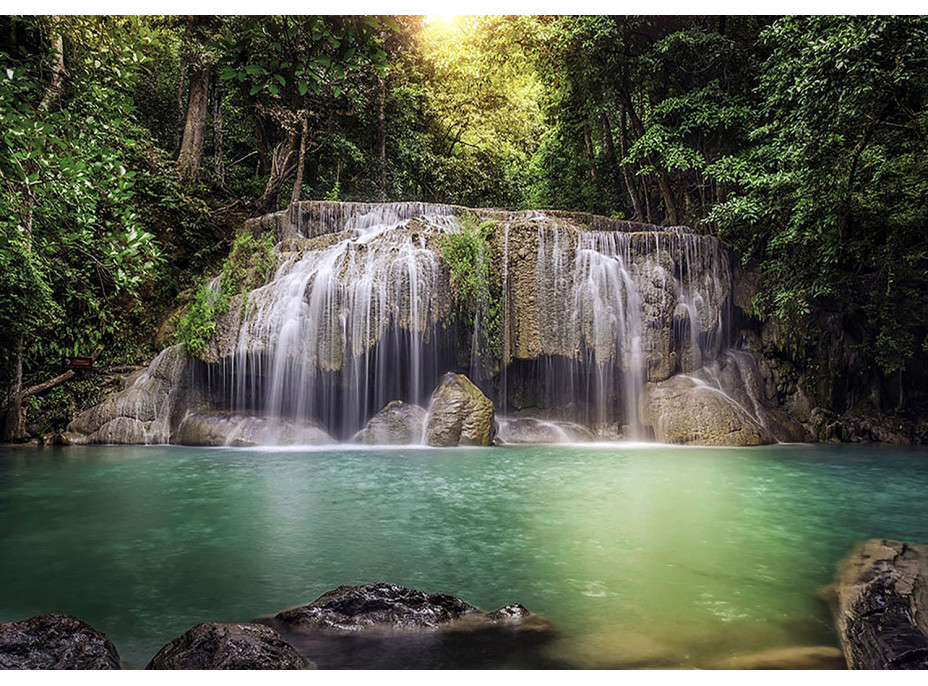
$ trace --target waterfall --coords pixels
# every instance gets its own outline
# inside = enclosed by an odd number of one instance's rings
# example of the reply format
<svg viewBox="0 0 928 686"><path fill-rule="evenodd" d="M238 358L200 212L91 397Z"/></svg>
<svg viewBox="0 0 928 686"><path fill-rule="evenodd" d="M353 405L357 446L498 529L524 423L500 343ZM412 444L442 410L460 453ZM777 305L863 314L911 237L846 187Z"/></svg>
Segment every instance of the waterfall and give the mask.
<svg viewBox="0 0 928 686"><path fill-rule="evenodd" d="M256 220L261 230L273 230L278 238L278 269L266 285L244 296L230 334L218 342L207 373L208 396L214 409L281 420L319 423L334 435L347 439L392 399L423 405L445 371L467 372L503 412L532 414L591 427L601 437L644 438L638 411L644 385L682 372L693 373L726 348L730 275L727 253L716 240L681 227L667 229L562 212L474 210L481 221L496 220L493 251L501 300L500 347L495 366L485 364L484 313L477 307L473 329L465 330L454 321L448 271L440 256L441 235L456 229L464 208L418 203L371 204L311 202Z"/></svg>

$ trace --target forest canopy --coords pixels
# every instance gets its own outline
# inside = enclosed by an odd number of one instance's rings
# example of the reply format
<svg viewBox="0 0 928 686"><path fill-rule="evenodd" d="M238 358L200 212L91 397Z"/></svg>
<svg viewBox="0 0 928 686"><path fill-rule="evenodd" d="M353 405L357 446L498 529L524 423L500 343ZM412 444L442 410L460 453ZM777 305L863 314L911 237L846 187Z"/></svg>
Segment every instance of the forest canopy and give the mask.
<svg viewBox="0 0 928 686"><path fill-rule="evenodd" d="M0 18L0 370L10 403L22 401L24 385L55 373L61 355L86 354L100 345L109 364L140 362L162 342L153 332L229 249L242 218L280 209L297 200L420 201L513 208L559 208L663 225L687 225L725 240L766 275L754 314L778 321L783 348L802 361L827 312L862 331L858 348L870 373L898 375L901 404L904 383L923 384L928 342L928 105L928 26L924 17L312 16L6 17Z"/></svg>

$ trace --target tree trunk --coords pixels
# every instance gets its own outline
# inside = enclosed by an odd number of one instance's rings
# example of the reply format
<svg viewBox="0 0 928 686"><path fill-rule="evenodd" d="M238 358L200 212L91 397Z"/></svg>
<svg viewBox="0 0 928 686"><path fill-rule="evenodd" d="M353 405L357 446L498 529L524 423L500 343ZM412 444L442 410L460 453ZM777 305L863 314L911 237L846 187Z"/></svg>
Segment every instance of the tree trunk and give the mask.
<svg viewBox="0 0 928 686"><path fill-rule="evenodd" d="M60 96L63 84L63 80L66 73L64 61L63 40L58 28L59 16L51 16L51 23L52 36L51 41L51 50L53 54L53 62L51 78L39 107L39 111L45 111L49 109L53 101L57 100Z"/></svg>
<svg viewBox="0 0 928 686"><path fill-rule="evenodd" d="M177 162L178 173L183 180L188 181L194 179L201 165L206 129L208 110L208 96L210 76L210 69L206 67L195 67L190 74L188 101L183 136Z"/></svg>
<svg viewBox="0 0 928 686"><path fill-rule="evenodd" d="M308 122L306 114L302 112L301 121L300 146L296 174L291 196L291 205L299 202L302 190L308 130Z"/></svg>
<svg viewBox="0 0 928 686"><path fill-rule="evenodd" d="M272 154L270 174L264 191L258 201L259 209L264 212L274 212L280 210L280 197L287 179L295 166L293 158L296 152L298 134L295 129L287 132L287 138L276 145Z"/></svg>
<svg viewBox="0 0 928 686"><path fill-rule="evenodd" d="M13 364L13 374L8 395L6 420L0 438L4 442L21 442L28 438L25 426L25 419L22 406L24 396L22 390L24 337L21 333L16 342ZM31 186L25 185L24 196L24 234L26 250L31 251L32 243L33 209L35 201Z"/></svg>
<svg viewBox="0 0 928 686"><path fill-rule="evenodd" d="M379 198L381 202L386 202L387 198L386 157L385 132L385 83L383 77L378 78L378 135L379 181Z"/></svg>
<svg viewBox="0 0 928 686"><path fill-rule="evenodd" d="M214 85L213 136L214 158L214 168L220 184L223 188L225 185L225 165L223 151L223 142L221 98L221 87L218 78Z"/></svg>
<svg viewBox="0 0 928 686"><path fill-rule="evenodd" d="M657 171L655 174L659 188L665 207L665 222L676 226L679 222L677 209L673 191L664 174ZM629 94L623 90L620 95L627 110L633 127L640 138L646 133L642 122L634 108ZM657 165L649 158L652 167L657 169Z"/></svg>
<svg viewBox="0 0 928 686"><path fill-rule="evenodd" d="M176 128L177 134L176 139L176 143L173 155L173 159L177 159L180 153L183 140L184 131L185 113L184 100L186 73L186 64L182 64L179 76L177 91L177 124Z"/></svg>
<svg viewBox="0 0 928 686"><path fill-rule="evenodd" d="M612 201L617 201L620 195L617 179L618 179L618 161L612 131L612 123L607 113L604 109L600 115L600 123L602 130L602 136L604 153L606 164L606 168L604 173L605 181L608 186L608 192Z"/></svg>
<svg viewBox="0 0 928 686"><path fill-rule="evenodd" d="M22 335L17 340L14 358L12 379L8 397L6 421L3 429L2 442L20 442L28 438L25 428L25 418L22 409L22 354L24 341Z"/></svg>
<svg viewBox="0 0 928 686"><path fill-rule="evenodd" d="M590 128L588 123L583 123L583 134L585 150L589 168L590 178L598 188L598 178L595 160L595 155L592 143Z"/></svg>
<svg viewBox="0 0 928 686"><path fill-rule="evenodd" d="M632 203L635 215L635 221L643 221L644 215L642 211L641 204L638 194L637 186L629 171L628 166L624 161L627 155L627 115L623 106L621 114L620 141L621 164L622 172L626 187L628 193Z"/></svg>

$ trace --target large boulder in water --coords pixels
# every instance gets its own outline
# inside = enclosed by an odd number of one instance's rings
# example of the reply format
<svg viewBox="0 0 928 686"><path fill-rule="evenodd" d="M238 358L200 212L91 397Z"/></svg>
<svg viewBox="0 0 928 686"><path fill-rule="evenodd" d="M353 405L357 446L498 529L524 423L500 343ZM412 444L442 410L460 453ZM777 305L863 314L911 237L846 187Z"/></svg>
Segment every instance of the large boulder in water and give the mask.
<svg viewBox="0 0 928 686"><path fill-rule="evenodd" d="M831 600L836 627L848 666L852 669L928 669L928 546L883 539L871 539L859 546L839 566Z"/></svg>
<svg viewBox="0 0 928 686"><path fill-rule="evenodd" d="M597 440L594 434L587 428L573 422L552 421L529 417L500 419L496 438L498 442L506 444L539 444L580 442Z"/></svg>
<svg viewBox="0 0 928 686"><path fill-rule="evenodd" d="M507 606L493 612L486 612L451 595L439 593L432 594L390 583L381 582L357 586L341 586L324 594L310 604L279 612L274 619L293 631L299 633L322 631L335 633L450 631L458 632L491 631L550 633L554 630L549 622L517 604Z"/></svg>
<svg viewBox="0 0 928 686"><path fill-rule="evenodd" d="M774 443L775 439L745 408L723 392L691 377L677 375L663 382L647 384L642 400L641 422L652 429L656 440L667 443L697 445L753 446Z"/></svg>
<svg viewBox="0 0 928 686"><path fill-rule="evenodd" d="M367 426L356 434L353 439L354 443L388 445L417 444L422 443L425 422L428 416L428 411L420 406L406 403L398 400L393 400L368 422Z"/></svg>
<svg viewBox="0 0 928 686"><path fill-rule="evenodd" d="M47 614L16 622L0 623L0 669L71 669L75 670L122 669L121 662L115 647L104 634L94 629L80 619L65 615Z"/></svg>
<svg viewBox="0 0 928 686"><path fill-rule="evenodd" d="M186 415L171 438L173 443L191 446L243 446L266 445L327 445L336 442L323 428L313 422L296 422L259 417L221 413L193 413Z"/></svg>
<svg viewBox="0 0 928 686"><path fill-rule="evenodd" d="M191 670L289 670L316 669L315 664L303 656L274 630L268 626L256 624L236 624L202 623L195 626L163 647L145 668L151 670L178 669Z"/></svg>
<svg viewBox="0 0 928 686"><path fill-rule="evenodd" d="M485 446L490 444L494 437L495 425L493 404L466 376L449 372L443 376L439 385L431 396L425 434L427 444L433 446L449 446L466 445Z"/></svg>

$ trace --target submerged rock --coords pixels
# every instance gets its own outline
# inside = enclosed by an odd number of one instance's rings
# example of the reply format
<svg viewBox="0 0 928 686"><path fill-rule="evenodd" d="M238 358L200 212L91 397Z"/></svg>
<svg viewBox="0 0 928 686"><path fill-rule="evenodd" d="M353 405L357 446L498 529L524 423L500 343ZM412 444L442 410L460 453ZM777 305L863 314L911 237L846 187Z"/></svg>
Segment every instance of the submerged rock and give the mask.
<svg viewBox="0 0 928 686"><path fill-rule="evenodd" d="M145 668L151 670L178 669L214 670L265 669L281 670L316 669L315 664L303 656L274 630L268 626L257 624L236 624L202 623L195 626L163 647Z"/></svg>
<svg viewBox="0 0 928 686"><path fill-rule="evenodd" d="M846 669L846 664L841 650L832 646L793 646L768 650L756 653L733 656L712 665L713 669L742 670L827 670Z"/></svg>
<svg viewBox="0 0 928 686"><path fill-rule="evenodd" d="M774 443L776 439L740 405L724 393L698 380L686 376L678 375L664 382L647 385L642 402L641 421L652 429L656 440L667 443L697 445L753 446Z"/></svg>
<svg viewBox="0 0 928 686"><path fill-rule="evenodd" d="M172 437L172 442L183 445L194 446L243 446L266 445L325 445L335 443L334 439L317 424L310 422L297 423L288 421L280 421L251 416L217 413L213 414L190 414L185 417Z"/></svg>
<svg viewBox="0 0 928 686"><path fill-rule="evenodd" d="M451 595L439 593L431 594L390 583L381 582L357 586L341 586L324 594L310 604L280 612L274 618L295 632L322 631L344 633L370 632L451 631L460 632L496 630L550 633L553 629L548 621L530 612L520 605L510 605L493 612L486 612Z"/></svg>
<svg viewBox="0 0 928 686"><path fill-rule="evenodd" d="M501 443L511 444L542 443L566 443L590 441L596 440L594 434L587 428L572 422L551 421L527 417L500 419L498 423L497 439Z"/></svg>
<svg viewBox="0 0 928 686"><path fill-rule="evenodd" d="M121 662L115 647L104 634L94 629L80 619L68 615L47 614L16 622L0 623L0 669L66 669L72 670L122 669Z"/></svg>
<svg viewBox="0 0 928 686"><path fill-rule="evenodd" d="M448 373L443 376L439 385L431 397L425 434L427 445L444 447L462 445L485 446L490 444L494 437L495 425L493 404L466 376L453 373Z"/></svg>
<svg viewBox="0 0 928 686"><path fill-rule="evenodd" d="M836 582L833 587L832 606L837 631L848 666L852 669L928 669L928 546L910 544L888 539L870 539L855 549L838 567Z"/></svg>
<svg viewBox="0 0 928 686"><path fill-rule="evenodd" d="M425 423L428 416L428 411L420 406L406 403L398 400L393 400L368 422L367 426L356 434L353 439L354 443L387 445L418 444L422 443Z"/></svg>

